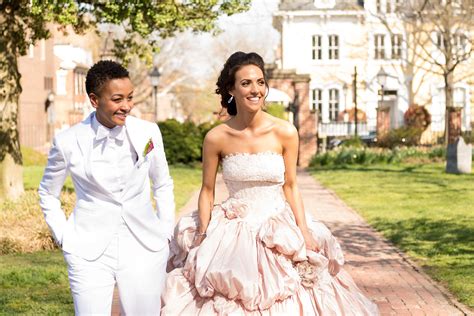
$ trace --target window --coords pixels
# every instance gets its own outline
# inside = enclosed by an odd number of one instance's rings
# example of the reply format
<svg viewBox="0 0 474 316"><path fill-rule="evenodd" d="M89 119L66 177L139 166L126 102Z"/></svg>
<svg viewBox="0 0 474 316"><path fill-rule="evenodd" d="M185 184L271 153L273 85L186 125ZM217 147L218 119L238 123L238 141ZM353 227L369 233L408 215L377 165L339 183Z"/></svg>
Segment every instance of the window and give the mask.
<svg viewBox="0 0 474 316"><path fill-rule="evenodd" d="M395 13L395 12L399 11L402 6L402 0L394 0L393 4L394 6L393 12Z"/></svg>
<svg viewBox="0 0 474 316"><path fill-rule="evenodd" d="M392 59L401 59L402 55L402 35L392 35L391 39L392 49Z"/></svg>
<svg viewBox="0 0 474 316"><path fill-rule="evenodd" d="M385 45L384 41L385 35L384 35L379 34L374 36L374 47L375 49L374 54L374 58L377 59L385 59Z"/></svg>
<svg viewBox="0 0 474 316"><path fill-rule="evenodd" d="M455 107L464 108L466 104L466 89L462 88L455 88L454 91L454 105Z"/></svg>
<svg viewBox="0 0 474 316"><path fill-rule="evenodd" d="M53 78L51 77L44 77L44 90L51 91L53 88Z"/></svg>
<svg viewBox="0 0 474 316"><path fill-rule="evenodd" d="M312 92L312 99L311 106L310 110L313 112L318 111L318 121L321 122L322 120L322 90L320 89L313 89Z"/></svg>
<svg viewBox="0 0 474 316"><path fill-rule="evenodd" d="M382 4L381 0L376 0L376 13L382 13Z"/></svg>
<svg viewBox="0 0 474 316"><path fill-rule="evenodd" d="M28 54L29 58L34 58L34 50L35 48L33 44L31 44L29 45Z"/></svg>
<svg viewBox="0 0 474 316"><path fill-rule="evenodd" d="M339 113L339 90L335 89L330 89L329 92L329 120L332 121L336 121Z"/></svg>
<svg viewBox="0 0 474 316"><path fill-rule="evenodd" d="M390 0L386 0L386 13L394 13L395 11L395 6L394 2L393 2Z"/></svg>
<svg viewBox="0 0 474 316"><path fill-rule="evenodd" d="M67 81L67 71L61 69L56 71L56 94L59 95L67 95L66 85Z"/></svg>
<svg viewBox="0 0 474 316"><path fill-rule="evenodd" d="M438 31L435 36L435 44L440 50L444 50L445 46L444 36L440 33Z"/></svg>
<svg viewBox="0 0 474 316"><path fill-rule="evenodd" d="M315 60L321 60L322 58L322 36L318 35L314 35L313 37L312 35L312 59Z"/></svg>
<svg viewBox="0 0 474 316"><path fill-rule="evenodd" d="M468 39L466 35L462 34L456 34L454 37L454 43L455 49L457 54L460 55L466 54L468 51L468 47L467 49L468 43Z"/></svg>
<svg viewBox="0 0 474 316"><path fill-rule="evenodd" d="M330 35L329 38L329 59L339 59L339 39L338 35Z"/></svg>
<svg viewBox="0 0 474 316"><path fill-rule="evenodd" d="M75 91L75 95L84 95L86 94L85 89L85 74L81 72L74 72L74 82L75 88L74 93Z"/></svg>

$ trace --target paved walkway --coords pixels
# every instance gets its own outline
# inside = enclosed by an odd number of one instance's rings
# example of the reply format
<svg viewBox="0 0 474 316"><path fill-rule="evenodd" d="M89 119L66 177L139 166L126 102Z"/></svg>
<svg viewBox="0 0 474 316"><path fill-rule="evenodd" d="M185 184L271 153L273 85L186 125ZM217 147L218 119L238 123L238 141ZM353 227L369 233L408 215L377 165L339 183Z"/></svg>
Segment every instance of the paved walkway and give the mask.
<svg viewBox="0 0 474 316"><path fill-rule="evenodd" d="M474 315L468 308L454 300L446 291L435 283L397 249L376 232L356 213L352 210L332 192L323 187L306 172L298 172L298 183L306 210L312 214L315 218L325 223L341 243L345 255L346 263L345 268L352 276L358 285L379 307L382 315L447 315ZM216 204L228 197L222 178L218 177L216 188ZM180 215L186 214L196 209L198 196L197 191L181 211ZM117 315L118 306L115 302L113 314Z"/></svg>

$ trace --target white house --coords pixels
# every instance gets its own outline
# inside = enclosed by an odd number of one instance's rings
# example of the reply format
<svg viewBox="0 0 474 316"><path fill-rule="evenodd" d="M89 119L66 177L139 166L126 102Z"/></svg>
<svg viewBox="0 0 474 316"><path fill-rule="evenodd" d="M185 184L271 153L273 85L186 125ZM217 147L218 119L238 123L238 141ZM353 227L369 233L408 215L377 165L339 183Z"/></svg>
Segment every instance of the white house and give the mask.
<svg viewBox="0 0 474 316"><path fill-rule="evenodd" d="M363 111L358 116L358 134L364 135L377 130L377 109L387 111L389 128L397 128L404 124L403 114L410 104L410 81L414 80L416 91L412 102L426 106L432 114L432 124L429 131L441 133L444 131L444 117L443 78L426 72L419 71L412 75L406 72L407 48L406 34L403 29L398 27L396 15L391 13L395 11L399 1L371 0L366 1L360 0L281 0L278 11L274 15L274 25L281 35L276 64L280 69L293 70L298 74L306 74L310 75L309 92L309 108L318 114L318 135L323 136L346 136L354 133L354 106ZM471 130L471 91L473 87L468 78L457 80L455 87L455 104L462 108L463 131ZM376 13L383 12L389 23L396 26L389 32ZM382 88L377 76L382 70L388 75Z"/></svg>

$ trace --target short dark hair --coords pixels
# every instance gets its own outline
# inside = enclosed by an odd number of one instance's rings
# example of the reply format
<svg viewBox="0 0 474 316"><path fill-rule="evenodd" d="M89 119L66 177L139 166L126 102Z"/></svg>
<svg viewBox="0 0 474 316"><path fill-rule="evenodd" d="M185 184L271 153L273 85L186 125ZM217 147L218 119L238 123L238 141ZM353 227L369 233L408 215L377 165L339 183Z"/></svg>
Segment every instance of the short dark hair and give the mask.
<svg viewBox="0 0 474 316"><path fill-rule="evenodd" d="M242 67L248 65L256 65L262 72L265 80L265 84L268 88L267 78L266 77L263 58L255 52L247 53L239 51L232 54L225 63L216 83L217 89L214 91L221 96L221 106L226 109L229 115L237 115L237 107L234 99L230 102L228 102L231 96L229 92L235 85L235 73Z"/></svg>
<svg viewBox="0 0 474 316"><path fill-rule="evenodd" d="M99 93L107 81L114 79L129 78L129 73L123 66L118 63L111 60L101 60L92 66L89 70L86 76L86 80L85 84L86 88L86 91L88 95L92 93L99 95Z"/></svg>

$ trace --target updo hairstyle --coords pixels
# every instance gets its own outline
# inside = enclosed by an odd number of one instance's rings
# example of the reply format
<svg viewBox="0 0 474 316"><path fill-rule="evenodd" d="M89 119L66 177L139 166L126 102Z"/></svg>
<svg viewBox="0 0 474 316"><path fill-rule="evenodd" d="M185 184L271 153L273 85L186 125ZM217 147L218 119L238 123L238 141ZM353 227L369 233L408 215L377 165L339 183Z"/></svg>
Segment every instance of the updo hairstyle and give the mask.
<svg viewBox="0 0 474 316"><path fill-rule="evenodd" d="M264 66L264 62L261 56L254 52L246 53L239 51L232 54L225 63L216 83L217 89L214 91L221 96L221 106L227 109L228 114L233 116L237 114L237 109L234 97L231 102L228 102L231 97L230 90L232 90L235 84L235 75L238 70L247 65L255 65L262 71L267 89L268 87Z"/></svg>

